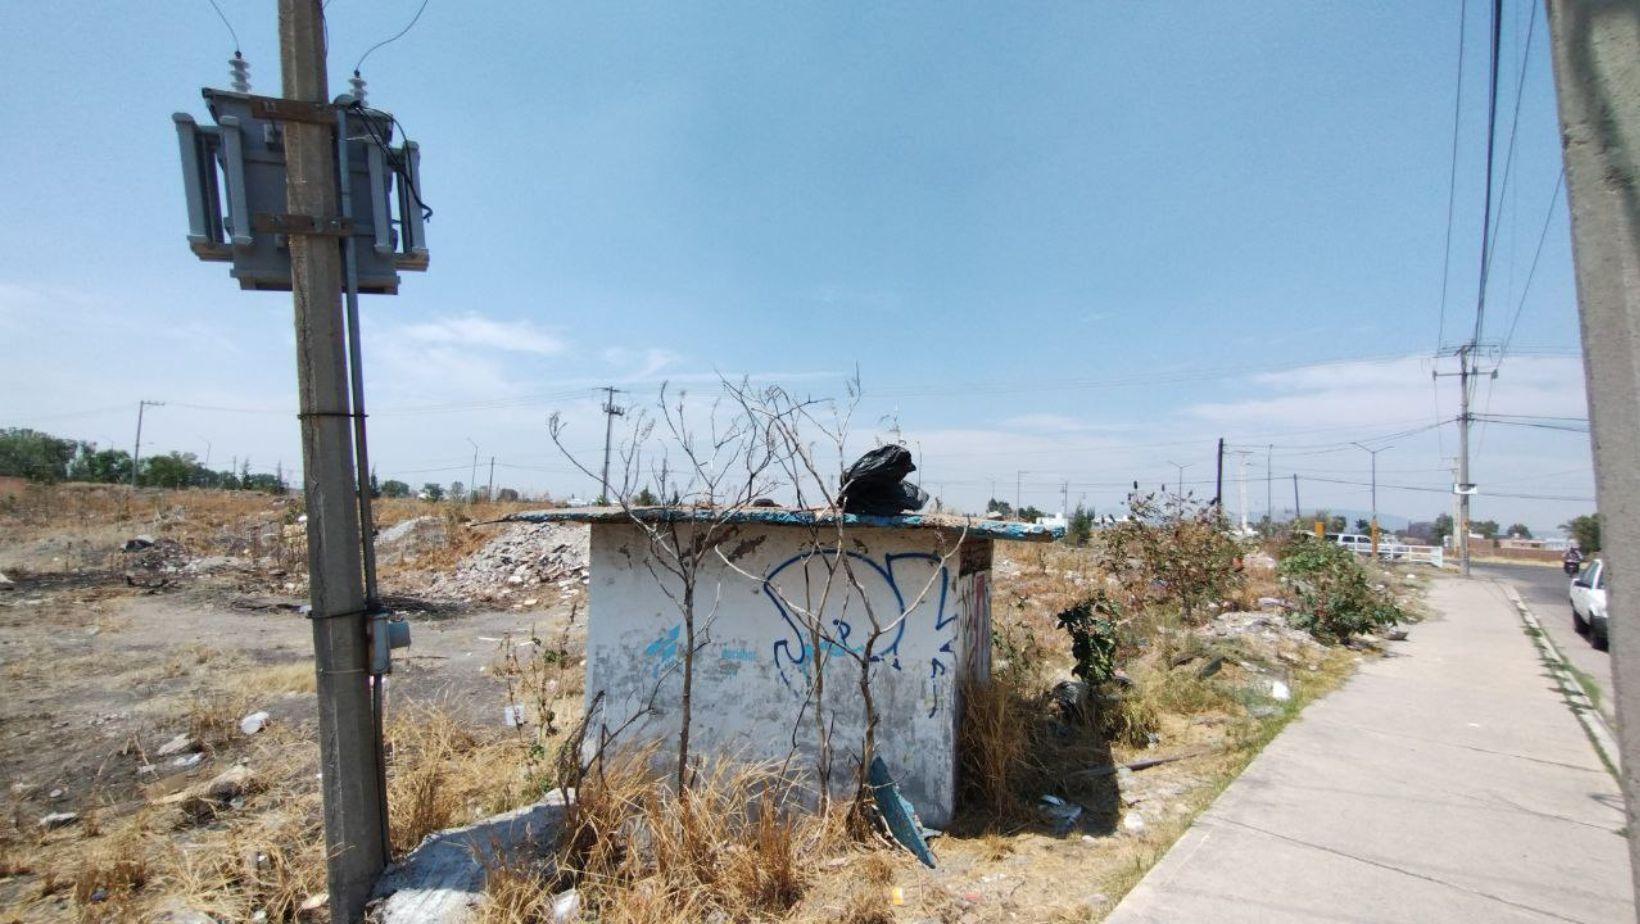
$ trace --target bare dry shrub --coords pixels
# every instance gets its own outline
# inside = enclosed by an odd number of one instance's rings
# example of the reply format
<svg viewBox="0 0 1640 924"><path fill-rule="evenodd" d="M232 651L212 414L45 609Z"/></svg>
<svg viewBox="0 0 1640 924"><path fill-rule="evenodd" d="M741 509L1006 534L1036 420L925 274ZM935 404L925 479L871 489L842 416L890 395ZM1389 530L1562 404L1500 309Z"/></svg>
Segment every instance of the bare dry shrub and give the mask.
<svg viewBox="0 0 1640 924"><path fill-rule="evenodd" d="M733 921L783 915L801 901L822 856L839 851L844 843L842 809L811 812L795 802L801 795L774 768L721 761L709 764L682 794L652 772L648 754L635 754L608 762L587 775L569 808L555 861L567 884L577 885L596 919L630 921L701 919L719 911Z"/></svg>
<svg viewBox="0 0 1640 924"><path fill-rule="evenodd" d="M1009 675L1001 675L990 682L965 685L960 694L961 707L959 744L960 776L965 802L999 819L1015 817L1022 811L1018 791L1021 774L1029 759L1031 708L1023 692Z"/></svg>
<svg viewBox="0 0 1640 924"><path fill-rule="evenodd" d="M477 736L442 711L424 707L415 707L397 714L385 733L390 744L388 796L392 850L398 855L411 849L430 833L453 825L471 812L473 768L464 765L478 746Z"/></svg>

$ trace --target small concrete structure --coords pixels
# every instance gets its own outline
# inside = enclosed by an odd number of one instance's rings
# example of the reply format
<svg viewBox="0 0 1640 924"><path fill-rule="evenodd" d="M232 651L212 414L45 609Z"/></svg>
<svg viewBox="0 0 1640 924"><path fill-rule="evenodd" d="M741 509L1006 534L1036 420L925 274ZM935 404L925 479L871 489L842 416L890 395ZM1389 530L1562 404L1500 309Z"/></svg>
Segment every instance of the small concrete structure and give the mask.
<svg viewBox="0 0 1640 924"><path fill-rule="evenodd" d="M830 740L833 791L847 795L855 781L867 713L860 686L862 664L874 623L880 628L870 646L870 688L877 718L875 747L926 824L947 825L955 809L959 698L962 685L989 677L991 661L990 593L993 540L1050 541L1060 532L1039 525L930 515L864 516L755 507L725 510L656 507L563 509L514 514L508 520L591 523L586 688L588 747L619 729L616 744L655 743L664 758L679 734L683 656L687 646L679 579L666 568L666 543L684 548L708 535L715 550L698 570L694 604L696 637L690 731L692 755L781 764L812 778L821 756L817 704ZM660 525L665 544L658 548L649 529Z"/></svg>

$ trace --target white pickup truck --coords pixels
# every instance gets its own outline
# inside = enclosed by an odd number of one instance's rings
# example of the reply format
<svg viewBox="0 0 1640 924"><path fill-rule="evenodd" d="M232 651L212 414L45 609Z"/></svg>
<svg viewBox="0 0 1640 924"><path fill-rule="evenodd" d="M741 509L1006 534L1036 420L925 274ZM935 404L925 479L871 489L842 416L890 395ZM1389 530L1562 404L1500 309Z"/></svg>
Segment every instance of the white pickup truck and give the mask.
<svg viewBox="0 0 1640 924"><path fill-rule="evenodd" d="M1581 634L1588 633L1594 647L1598 650L1606 650L1608 645L1608 623L1606 581L1606 570L1603 560L1597 559L1586 564L1582 571L1570 582L1569 595L1574 627Z"/></svg>

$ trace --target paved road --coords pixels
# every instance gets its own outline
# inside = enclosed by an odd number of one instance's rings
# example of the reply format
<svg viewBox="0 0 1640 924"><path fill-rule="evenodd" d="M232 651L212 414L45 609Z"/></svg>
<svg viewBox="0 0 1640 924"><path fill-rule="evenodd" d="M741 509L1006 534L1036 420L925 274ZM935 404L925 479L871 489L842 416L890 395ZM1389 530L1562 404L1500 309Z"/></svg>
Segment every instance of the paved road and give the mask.
<svg viewBox="0 0 1640 924"><path fill-rule="evenodd" d="M1346 686L1309 707L1258 756L1115 909L1106 924L1319 924L1428 924L1432 922L1580 922L1594 924L1635 920L1620 790L1551 679L1499 583L1442 577L1433 583L1428 601L1442 616L1411 628L1409 639L1392 644L1389 657L1367 660Z"/></svg>
<svg viewBox="0 0 1640 924"><path fill-rule="evenodd" d="M1594 679L1600 690L1599 709L1609 722L1615 722L1610 656L1594 649L1587 638L1574 632L1568 598L1568 579L1560 568L1525 564L1474 563L1471 572L1477 577L1498 579L1512 584L1546 629L1555 645L1574 666Z"/></svg>

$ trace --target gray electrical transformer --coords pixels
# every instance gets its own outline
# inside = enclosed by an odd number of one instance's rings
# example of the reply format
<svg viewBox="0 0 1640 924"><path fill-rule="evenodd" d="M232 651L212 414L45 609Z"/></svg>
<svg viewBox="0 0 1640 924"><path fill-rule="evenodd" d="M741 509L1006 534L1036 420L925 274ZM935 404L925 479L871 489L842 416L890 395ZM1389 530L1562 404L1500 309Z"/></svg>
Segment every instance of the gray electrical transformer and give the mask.
<svg viewBox="0 0 1640 924"><path fill-rule="evenodd" d="M188 244L202 261L232 262L231 274L245 290L290 291L291 283L287 231L354 237L359 292L396 295L400 270L425 271L430 260L424 233L419 174L419 149L413 141L392 147L394 122L388 113L362 107L327 106L206 88L202 92L216 125L201 125L185 112L172 115L178 132L189 223ZM292 120L346 125L348 177L354 214L331 220L323 227L293 225L303 218L287 215L283 124Z"/></svg>

